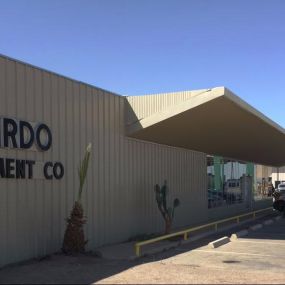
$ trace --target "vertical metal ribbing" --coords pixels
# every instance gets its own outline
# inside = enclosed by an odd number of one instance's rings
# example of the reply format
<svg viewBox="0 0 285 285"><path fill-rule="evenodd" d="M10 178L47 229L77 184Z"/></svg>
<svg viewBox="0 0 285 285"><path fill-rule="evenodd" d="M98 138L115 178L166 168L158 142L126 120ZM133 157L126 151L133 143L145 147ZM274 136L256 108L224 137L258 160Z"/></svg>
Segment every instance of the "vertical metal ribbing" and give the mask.
<svg viewBox="0 0 285 285"><path fill-rule="evenodd" d="M34 122L41 121L49 125L53 134L54 142L51 149L46 152L0 149L0 156L21 157L38 161L62 161L65 167L65 175L62 181L31 180L17 181L0 179L0 230L1 234L0 245L0 266L50 253L60 249L65 228L65 219L69 214L78 192L77 168L89 140L93 143L91 167L88 171L86 187L84 191L84 207L88 222L86 228L89 250L104 244L123 241L139 233L153 233L163 229L163 222L158 212L154 198L153 187L155 183L162 183L165 178L169 180L171 187L171 197L184 197L175 217L175 225L188 225L193 222L198 223L201 217L192 215L193 208L204 209L204 201L199 197L204 190L205 180L203 154L127 138L124 133L125 112L130 112L127 99L54 74L37 68L0 57L0 115L14 117ZM176 95L172 94L169 98L153 96L154 108L145 97L143 110L149 114L154 110L159 111L161 106L166 106L176 102ZM178 100L184 99L184 94L177 96ZM135 102L137 107L141 107L139 103Z"/></svg>

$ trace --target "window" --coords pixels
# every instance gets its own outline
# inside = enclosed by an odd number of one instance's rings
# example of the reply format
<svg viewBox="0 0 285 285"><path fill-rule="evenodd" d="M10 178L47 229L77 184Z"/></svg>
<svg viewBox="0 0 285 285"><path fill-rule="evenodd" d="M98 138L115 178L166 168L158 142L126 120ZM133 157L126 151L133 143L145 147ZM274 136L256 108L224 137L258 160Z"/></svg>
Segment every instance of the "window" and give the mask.
<svg viewBox="0 0 285 285"><path fill-rule="evenodd" d="M217 156L207 156L208 193L208 208L244 203L249 206L253 198L255 200L267 199L271 197L276 183L276 174L277 170L274 168L261 165L257 165L248 162L238 161Z"/></svg>
<svg viewBox="0 0 285 285"><path fill-rule="evenodd" d="M241 203L246 201L250 201L249 197L251 192L252 186L252 177L253 177L251 164L244 162L234 160L216 156L207 156L207 163L208 185L208 207L210 208Z"/></svg>

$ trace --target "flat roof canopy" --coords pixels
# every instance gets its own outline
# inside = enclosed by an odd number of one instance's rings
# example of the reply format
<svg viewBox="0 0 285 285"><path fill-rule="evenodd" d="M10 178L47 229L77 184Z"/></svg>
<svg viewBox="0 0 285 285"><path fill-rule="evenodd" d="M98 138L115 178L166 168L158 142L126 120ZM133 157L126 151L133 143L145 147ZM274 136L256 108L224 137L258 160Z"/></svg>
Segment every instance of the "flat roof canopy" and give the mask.
<svg viewBox="0 0 285 285"><path fill-rule="evenodd" d="M127 135L131 137L166 145L194 150L210 154L261 164L279 167L285 165L285 133L284 129L245 102L224 87L221 87L208 90L181 103L168 107L162 111L154 114L135 122L127 127Z"/></svg>

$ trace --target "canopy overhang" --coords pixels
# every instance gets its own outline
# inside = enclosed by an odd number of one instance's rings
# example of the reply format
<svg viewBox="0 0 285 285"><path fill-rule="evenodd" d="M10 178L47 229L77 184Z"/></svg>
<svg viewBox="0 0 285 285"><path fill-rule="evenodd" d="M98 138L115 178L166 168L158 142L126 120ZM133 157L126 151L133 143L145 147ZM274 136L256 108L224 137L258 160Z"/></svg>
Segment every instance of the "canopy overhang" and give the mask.
<svg viewBox="0 0 285 285"><path fill-rule="evenodd" d="M208 90L192 98L175 105L170 106L162 111L137 121L127 127L127 135L133 138L167 145L175 147L179 147L234 159L278 167L285 165L285 133L284 129L242 100L224 87L221 87Z"/></svg>

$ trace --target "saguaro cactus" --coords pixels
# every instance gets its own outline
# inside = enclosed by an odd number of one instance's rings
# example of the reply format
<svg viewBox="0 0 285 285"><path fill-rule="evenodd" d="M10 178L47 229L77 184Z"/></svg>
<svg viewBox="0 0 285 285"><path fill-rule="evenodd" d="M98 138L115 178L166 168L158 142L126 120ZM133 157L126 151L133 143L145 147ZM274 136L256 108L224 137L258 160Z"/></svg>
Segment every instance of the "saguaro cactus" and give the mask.
<svg viewBox="0 0 285 285"><path fill-rule="evenodd" d="M81 253L85 251L85 246L87 242L85 239L84 234L83 226L86 222L84 215L81 199L84 183L86 178L89 161L90 156L91 152L91 143L87 147L84 158L80 165L78 169L78 174L80 182L79 189L78 197L74 204L69 218L67 218L67 225L64 237L62 250L65 253L71 254L76 253Z"/></svg>
<svg viewBox="0 0 285 285"><path fill-rule="evenodd" d="M167 204L167 198L168 192L167 181L165 180L164 184L161 188L157 183L155 186L155 190L154 188L156 200L158 208L165 222L165 234L171 233L171 229L174 216L175 210L180 204L179 198L175 198L173 202L172 207L168 207Z"/></svg>

